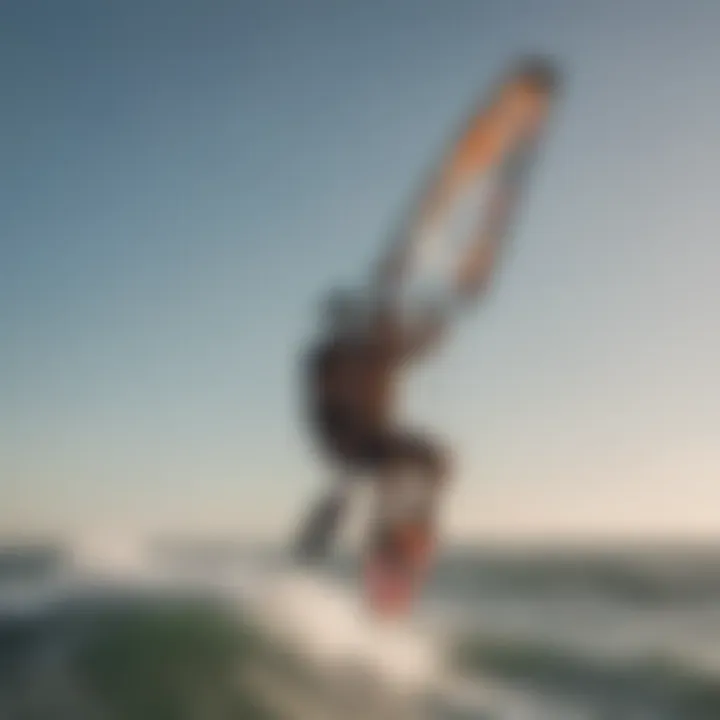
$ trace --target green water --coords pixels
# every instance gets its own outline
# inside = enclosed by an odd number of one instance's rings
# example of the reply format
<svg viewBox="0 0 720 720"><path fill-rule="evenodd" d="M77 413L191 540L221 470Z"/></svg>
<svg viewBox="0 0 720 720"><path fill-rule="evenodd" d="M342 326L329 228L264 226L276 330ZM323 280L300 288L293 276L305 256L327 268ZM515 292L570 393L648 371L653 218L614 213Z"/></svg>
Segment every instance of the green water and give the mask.
<svg viewBox="0 0 720 720"><path fill-rule="evenodd" d="M272 716L242 682L242 669L244 661L265 651L261 638L235 616L212 603L175 601L170 603L131 602L110 608L100 607L69 611L38 624L33 622L6 623L0 631L0 716L9 720L101 720L269 720Z"/></svg>

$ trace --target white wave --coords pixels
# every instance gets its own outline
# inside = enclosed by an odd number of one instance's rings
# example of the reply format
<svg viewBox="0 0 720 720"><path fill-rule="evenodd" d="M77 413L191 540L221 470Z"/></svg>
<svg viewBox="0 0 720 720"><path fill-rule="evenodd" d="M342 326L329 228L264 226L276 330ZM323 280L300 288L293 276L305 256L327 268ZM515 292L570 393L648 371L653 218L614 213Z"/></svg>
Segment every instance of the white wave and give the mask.
<svg viewBox="0 0 720 720"><path fill-rule="evenodd" d="M136 577L147 573L149 565L143 542L122 534L107 532L89 533L76 539L72 545L73 566L77 571L91 573L99 572L103 574Z"/></svg>
<svg viewBox="0 0 720 720"><path fill-rule="evenodd" d="M442 668L442 652L431 638L406 623L383 623L370 616L363 607L359 594L321 576L298 570L291 570L270 575L256 583L250 605L269 632L299 648L316 662L328 666L349 665L362 666L383 676L390 684L399 689L417 689L430 684Z"/></svg>

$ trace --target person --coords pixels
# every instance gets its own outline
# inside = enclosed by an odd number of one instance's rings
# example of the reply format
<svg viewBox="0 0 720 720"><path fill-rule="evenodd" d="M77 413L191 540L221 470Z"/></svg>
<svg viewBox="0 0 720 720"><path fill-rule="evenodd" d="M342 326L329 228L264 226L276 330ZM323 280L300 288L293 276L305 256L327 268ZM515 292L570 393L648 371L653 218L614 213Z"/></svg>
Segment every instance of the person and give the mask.
<svg viewBox="0 0 720 720"><path fill-rule="evenodd" d="M486 216L466 253L458 264L451 285L452 302L429 305L418 324L405 322L392 298L392 290L399 285L410 255L405 247L393 248L379 268L381 291L364 298L348 292L334 292L326 305L327 321L322 334L306 356L304 381L309 423L320 451L339 470L333 488L315 504L302 525L294 546L299 557L310 560L325 557L347 508L352 476L369 473L377 483L381 503L391 510L400 479L409 473L413 476L415 492L411 511L403 510L406 522L387 522L380 517L370 543L374 550L407 558L409 552L422 561L433 544L440 495L449 481L450 452L433 437L401 427L395 416L397 383L409 366L418 364L446 335L447 325L459 306L474 303L487 287L520 192L537 133L542 126L557 79L552 67L536 60L522 65L501 88L489 112L477 115L458 142L421 205L420 222L427 227L437 220L469 182L504 156L510 157L497 176ZM519 151L508 150L514 133Z"/></svg>
<svg viewBox="0 0 720 720"><path fill-rule="evenodd" d="M324 558L346 510L351 482L354 477L370 474L380 485L381 499L389 508L391 495L403 478L410 474L415 485L417 511L412 513L412 525L398 524L398 532L406 531L409 543L412 529L417 551L426 550L420 543L429 544L434 526L437 493L448 474L448 451L427 434L410 430L399 425L395 416L397 384L406 367L424 357L442 339L445 323L441 317L428 318L423 325L407 327L388 304L380 302L369 308L363 306L362 299L347 293L335 293L329 302L329 319L325 334L306 356L307 417L321 452L338 470L335 484L309 514L296 546L299 556L306 559ZM374 542L385 544L389 553L401 538L383 537L379 526Z"/></svg>

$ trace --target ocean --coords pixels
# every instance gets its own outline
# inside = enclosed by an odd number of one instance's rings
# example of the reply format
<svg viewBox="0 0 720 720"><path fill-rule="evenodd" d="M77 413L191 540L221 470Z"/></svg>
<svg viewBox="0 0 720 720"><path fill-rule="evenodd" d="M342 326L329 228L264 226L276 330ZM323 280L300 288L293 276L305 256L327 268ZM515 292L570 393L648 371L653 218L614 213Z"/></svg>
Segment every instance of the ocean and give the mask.
<svg viewBox="0 0 720 720"><path fill-rule="evenodd" d="M584 547L568 545L542 548L458 547L445 550L417 611L414 633L426 633L442 648L445 673L458 687L433 692L444 697L425 708L423 717L534 720L720 720L720 546ZM230 542L176 542L135 547L132 553L105 557L69 546L9 546L0 553L0 720L101 720L208 720L283 717L252 685L240 681L239 667L263 657L279 663L278 643L250 610L252 595L263 579L290 577L292 572L279 550ZM332 605L312 599L293 579L276 592L281 612L295 613L308 641L347 631L330 618ZM355 596L355 558L338 556L315 582ZM478 695L460 709L459 690ZM407 650L394 664L411 663L415 650ZM295 667L311 662L302 652L294 654ZM310 708L297 717L321 720ZM378 647L377 657L389 654L395 646ZM273 695L283 694L277 679Z"/></svg>

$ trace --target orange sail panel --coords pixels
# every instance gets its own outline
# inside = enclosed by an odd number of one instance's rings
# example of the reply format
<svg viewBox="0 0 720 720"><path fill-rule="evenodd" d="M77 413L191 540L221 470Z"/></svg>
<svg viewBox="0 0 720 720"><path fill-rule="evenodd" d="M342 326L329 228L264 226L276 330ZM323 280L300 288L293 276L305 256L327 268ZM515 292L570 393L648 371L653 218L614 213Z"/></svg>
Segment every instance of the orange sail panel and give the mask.
<svg viewBox="0 0 720 720"><path fill-rule="evenodd" d="M500 249L507 239L512 221L517 211L521 192L538 145L545 133L548 117L557 93L558 75L553 66L544 60L524 60L512 69L498 85L490 99L474 111L459 136L454 139L421 195L398 240L380 265L378 279L383 292L397 293L409 283L445 283L446 291L457 297L474 296L486 288L497 264Z"/></svg>

